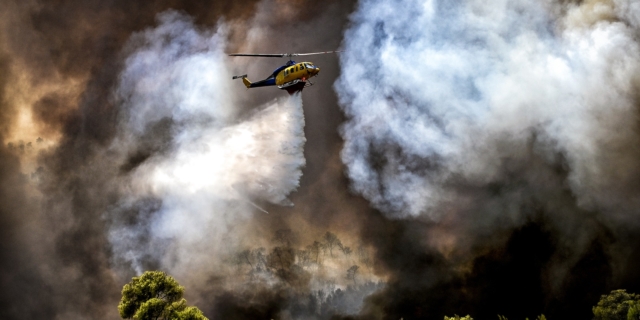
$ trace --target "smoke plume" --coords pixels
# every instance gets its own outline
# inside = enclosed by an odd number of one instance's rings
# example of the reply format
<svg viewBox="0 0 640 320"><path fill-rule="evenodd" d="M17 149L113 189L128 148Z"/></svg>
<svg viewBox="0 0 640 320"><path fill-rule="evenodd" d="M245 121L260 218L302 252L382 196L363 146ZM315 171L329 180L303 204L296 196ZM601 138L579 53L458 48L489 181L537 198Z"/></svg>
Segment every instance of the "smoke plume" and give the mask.
<svg viewBox="0 0 640 320"><path fill-rule="evenodd" d="M543 313L550 319L588 319L600 295L618 287L640 293L640 238L638 234L638 118L640 7L631 0L543 1L336 0L184 1L68 1L0 1L0 287L0 319L116 319L121 286L145 270L165 270L186 287L186 299L212 319L442 319L444 315L470 314L476 319L494 319L498 313L517 320ZM233 75L248 74L252 81L263 79L287 59L229 58L227 52L314 52L338 49L344 53L304 57L323 69L311 87L292 97L274 88L246 89Z"/></svg>
<svg viewBox="0 0 640 320"><path fill-rule="evenodd" d="M240 120L232 96L226 94L233 83L225 65L223 25L218 27L218 33L197 30L188 17L174 12L159 15L159 26L134 36L129 45L131 52L126 60L117 91L117 99L123 106L118 137L110 148L126 150L123 170L131 177L124 197L113 214L115 218L152 199L152 214L144 222L125 227L116 224L112 229L110 239L115 244L116 258L131 260L139 274L144 268L135 262L146 256L156 259L161 267L177 275L193 273L211 264L222 248L232 246L230 229L243 220L249 219L256 209L266 212L254 203L265 201L282 205L293 205L286 196L297 188L305 160L302 153L304 144L302 101L299 94L280 99L257 109L252 115ZM161 249L154 246L145 250L135 246L146 242L163 244Z"/></svg>
<svg viewBox="0 0 640 320"><path fill-rule="evenodd" d="M581 294L589 302L623 274L634 240L614 245L610 242L629 241L631 230L637 228L638 202L638 94L640 63L638 5L631 1L501 1L489 4L478 1L465 1L454 4L444 1L371 1L361 1L345 34L341 76L335 86L348 119L340 131L346 143L341 155L354 191L362 195L389 218L414 220L424 226L420 237L429 238L407 255L426 255L436 260L419 270L392 270L398 279L377 302L394 315L402 316L402 306L423 304L426 313L448 311L428 302L410 297L411 291L436 292L445 286L463 301L490 302L476 293L506 290L544 295L540 307L522 304L505 312L531 317L536 309L554 310L553 302L576 288L570 275L576 276L587 259L597 259L586 273L601 271L599 282ZM526 261L540 266L530 272L536 280L517 289L503 284L479 283L479 274L519 269L526 279ZM469 272L461 280L451 281L456 264ZM491 315L482 309L473 310L480 317ZM540 243L540 248L527 248L529 241ZM387 259L409 259L400 253ZM529 257L518 254L519 250L531 250ZM407 314L421 314L410 307ZM423 285L411 285L411 279Z"/></svg>

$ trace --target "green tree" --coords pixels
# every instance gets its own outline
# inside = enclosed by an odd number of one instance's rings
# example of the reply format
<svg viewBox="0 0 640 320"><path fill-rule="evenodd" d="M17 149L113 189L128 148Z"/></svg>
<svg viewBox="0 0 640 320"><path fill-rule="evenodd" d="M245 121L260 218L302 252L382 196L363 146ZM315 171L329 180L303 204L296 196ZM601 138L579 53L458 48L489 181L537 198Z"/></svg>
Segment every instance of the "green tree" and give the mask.
<svg viewBox="0 0 640 320"><path fill-rule="evenodd" d="M536 320L547 320L547 319L544 314L542 314L538 316L537 315ZM508 318L506 316L502 315L498 315L498 320L508 320ZM529 318L525 318L525 320L529 320Z"/></svg>
<svg viewBox="0 0 640 320"><path fill-rule="evenodd" d="M444 316L444 320L473 320L470 315L469 315L462 317L461 317L457 315L452 316L454 317L450 317Z"/></svg>
<svg viewBox="0 0 640 320"><path fill-rule="evenodd" d="M640 295L631 293L627 293L623 288L618 290L613 290L609 295L602 295L597 305L592 308L595 320L627 320L628 316L631 312L630 307L637 305L640 301ZM633 313L637 313L636 308L632 308L634 309Z"/></svg>
<svg viewBox="0 0 640 320"><path fill-rule="evenodd" d="M347 271L347 275L346 278L353 281L354 283L355 286L356 284L356 275L359 268L360 267L356 265L352 265Z"/></svg>
<svg viewBox="0 0 640 320"><path fill-rule="evenodd" d="M640 302L636 301L634 304L630 305L627 315L627 320L640 320Z"/></svg>
<svg viewBox="0 0 640 320"><path fill-rule="evenodd" d="M316 265L317 264L319 263L319 254L321 250L322 245L320 242L316 241L314 241L312 245L307 246L308 250L313 254L315 254Z"/></svg>
<svg viewBox="0 0 640 320"><path fill-rule="evenodd" d="M148 320L208 320L197 307L187 307L186 300L182 298L185 289L172 277L167 275L163 272L157 271L147 271L142 276L133 278L132 281L124 286L122 292L122 298L118 306L119 313L123 319Z"/></svg>
<svg viewBox="0 0 640 320"><path fill-rule="evenodd" d="M332 252L333 247L339 244L337 243L340 243L341 244L339 239L338 239L336 235L330 232L326 232L324 236L324 239L330 252L331 256L332 257L333 257Z"/></svg>

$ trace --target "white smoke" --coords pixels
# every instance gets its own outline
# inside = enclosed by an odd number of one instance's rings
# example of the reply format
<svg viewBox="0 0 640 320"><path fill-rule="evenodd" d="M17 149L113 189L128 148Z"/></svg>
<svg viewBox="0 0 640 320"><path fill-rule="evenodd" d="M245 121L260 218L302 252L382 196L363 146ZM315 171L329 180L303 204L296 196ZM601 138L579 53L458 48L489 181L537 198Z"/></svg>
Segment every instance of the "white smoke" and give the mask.
<svg viewBox="0 0 640 320"><path fill-rule="evenodd" d="M638 196L626 191L638 176L637 151L631 146L638 143L636 102L640 71L640 49L638 44L640 4L629 0L568 2L516 0L491 2L469 0L454 3L435 0L364 0L352 16L352 27L346 32L342 57L342 74L335 86L348 120L341 129L345 144L342 155L353 189L370 200L374 206L392 217L426 217L437 220L448 210L443 205L465 201L460 189L450 187L462 181L468 187L487 186L504 180L509 163L527 164L530 149L550 165L562 163L568 171L567 184L581 208L624 214L637 210ZM542 189L553 182L536 173L514 172L535 187ZM495 210L503 212L518 211L502 207Z"/></svg>
<svg viewBox="0 0 640 320"><path fill-rule="evenodd" d="M260 107L250 116L239 115L231 86L243 84L231 81L224 54L225 28L221 24L216 32L196 29L188 17L175 12L159 15L159 26L136 35L130 40L129 51L116 96L123 109L119 138L113 145L113 150L125 150L122 155L129 156L151 139L158 147L126 176L126 197L114 211L113 216L121 215L128 210L136 211L136 222L117 220L112 229L111 238L117 260L130 263L140 273L144 268L140 261L150 260L177 276L209 271L220 259L219 254L242 237L229 234L255 212L265 215L255 202L268 202L281 205L292 205L286 196L297 188L305 160L303 156L304 136L304 120L300 95L282 98ZM153 129L166 122L163 130ZM159 137L152 136L157 130Z"/></svg>

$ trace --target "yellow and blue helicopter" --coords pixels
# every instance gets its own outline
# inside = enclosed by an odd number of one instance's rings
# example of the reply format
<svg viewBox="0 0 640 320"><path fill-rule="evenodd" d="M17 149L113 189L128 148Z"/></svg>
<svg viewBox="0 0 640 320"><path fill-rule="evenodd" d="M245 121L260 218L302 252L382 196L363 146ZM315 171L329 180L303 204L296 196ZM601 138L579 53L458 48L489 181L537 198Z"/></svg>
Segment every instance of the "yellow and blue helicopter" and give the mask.
<svg viewBox="0 0 640 320"><path fill-rule="evenodd" d="M232 79L242 79L247 88L252 88L270 86L278 86L279 89L286 90L290 95L296 92L301 91L306 87L313 85L309 78L319 75L320 69L311 62L303 62L297 63L291 59L284 65L279 67L269 76L265 79L257 82L252 82L247 79L247 74L233 77ZM258 57L287 57L315 55L322 54L337 53L342 51L325 51L327 52L303 53L264 54L253 54L237 53L227 54L230 56Z"/></svg>

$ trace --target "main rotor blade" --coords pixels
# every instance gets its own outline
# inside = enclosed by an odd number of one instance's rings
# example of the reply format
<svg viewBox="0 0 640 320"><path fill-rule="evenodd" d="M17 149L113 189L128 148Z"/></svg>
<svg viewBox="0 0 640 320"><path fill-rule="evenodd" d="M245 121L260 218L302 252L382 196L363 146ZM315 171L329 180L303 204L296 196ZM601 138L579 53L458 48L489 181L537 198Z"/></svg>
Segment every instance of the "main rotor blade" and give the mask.
<svg viewBox="0 0 640 320"><path fill-rule="evenodd" d="M291 54L294 56L300 56L315 55L324 54L335 53L344 52L342 51L326 51L324 52L307 53L303 53Z"/></svg>
<svg viewBox="0 0 640 320"><path fill-rule="evenodd" d="M343 52L341 51L324 51L326 52L304 53L293 53L271 54L254 54L236 53L228 54L228 56L238 56L259 57L286 57L303 56L314 55L325 54Z"/></svg>
<svg viewBox="0 0 640 320"><path fill-rule="evenodd" d="M284 57L289 55L287 54L248 54L238 53L234 53L232 54L228 54L228 56L239 56L258 57Z"/></svg>

